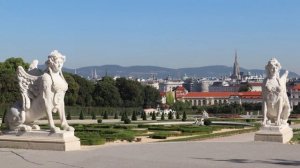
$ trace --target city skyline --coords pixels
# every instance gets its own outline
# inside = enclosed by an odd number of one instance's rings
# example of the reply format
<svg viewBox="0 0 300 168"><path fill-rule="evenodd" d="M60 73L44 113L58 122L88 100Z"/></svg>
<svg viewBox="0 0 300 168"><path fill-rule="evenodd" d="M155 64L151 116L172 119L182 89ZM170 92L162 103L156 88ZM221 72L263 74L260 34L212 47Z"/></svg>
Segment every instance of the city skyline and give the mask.
<svg viewBox="0 0 300 168"><path fill-rule="evenodd" d="M250 1L223 0L207 1L185 1L181 0L171 1L120 1L57 1L45 2L33 0L29 1L13 0L0 0L0 19L2 23L0 35L0 62L10 57L22 57L27 63L37 58L42 65L47 56L52 50L57 49L68 57L64 67L77 68L88 66L114 64L123 66L144 65L150 65L171 68L198 67L213 65L220 65L233 66L234 56L237 49L238 60L241 67L249 69L263 69L268 60L275 56L281 63L283 68L300 74L300 50L298 46L300 37L300 25L299 21L300 11L296 8L300 5L298 1L269 0L263 1L256 0Z"/></svg>

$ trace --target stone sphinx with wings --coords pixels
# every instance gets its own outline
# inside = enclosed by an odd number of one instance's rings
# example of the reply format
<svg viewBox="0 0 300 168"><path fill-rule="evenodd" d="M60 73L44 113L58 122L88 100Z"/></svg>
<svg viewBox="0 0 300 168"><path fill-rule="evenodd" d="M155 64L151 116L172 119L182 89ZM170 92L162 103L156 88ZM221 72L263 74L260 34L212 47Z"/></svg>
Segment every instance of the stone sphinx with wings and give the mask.
<svg viewBox="0 0 300 168"><path fill-rule="evenodd" d="M38 130L41 128L35 124L35 121L42 118L47 117L49 124L51 132L56 132L60 131L60 128L55 126L54 123L52 113L58 112L60 118L61 124L61 129L68 131L74 131L74 128L68 125L65 114L65 110L64 97L66 92L68 88L68 85L62 73L62 67L65 60L65 56L64 56L56 50L55 50L50 53L46 62L47 69L43 72L37 69L38 61L36 60L31 64L27 72L20 66L18 67L17 72L18 80L22 97L22 101L15 103L6 116L5 120L10 130L16 130L25 131Z"/></svg>

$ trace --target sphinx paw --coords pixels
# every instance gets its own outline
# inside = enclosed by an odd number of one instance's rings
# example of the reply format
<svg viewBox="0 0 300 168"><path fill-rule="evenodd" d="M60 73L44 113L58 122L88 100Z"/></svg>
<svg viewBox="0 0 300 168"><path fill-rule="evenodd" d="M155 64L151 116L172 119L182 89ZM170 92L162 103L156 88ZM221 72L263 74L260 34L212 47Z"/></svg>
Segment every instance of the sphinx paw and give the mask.
<svg viewBox="0 0 300 168"><path fill-rule="evenodd" d="M27 132L32 131L32 127L27 125L20 125L19 128L20 131L24 131Z"/></svg>
<svg viewBox="0 0 300 168"><path fill-rule="evenodd" d="M40 126L38 125L33 125L32 128L34 130L40 130Z"/></svg>
<svg viewBox="0 0 300 168"><path fill-rule="evenodd" d="M63 126L63 130L68 131L74 131L75 130L74 127L67 125L65 126Z"/></svg>
<svg viewBox="0 0 300 168"><path fill-rule="evenodd" d="M56 126L50 128L50 130L51 132L56 133L60 131L60 128L58 127L54 127Z"/></svg>

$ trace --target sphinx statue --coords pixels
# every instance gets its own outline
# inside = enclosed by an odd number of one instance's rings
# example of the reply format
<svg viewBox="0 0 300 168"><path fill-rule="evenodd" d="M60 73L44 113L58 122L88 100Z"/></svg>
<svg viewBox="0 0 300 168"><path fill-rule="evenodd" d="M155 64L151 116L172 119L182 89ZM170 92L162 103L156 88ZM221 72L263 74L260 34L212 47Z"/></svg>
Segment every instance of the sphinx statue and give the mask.
<svg viewBox="0 0 300 168"><path fill-rule="evenodd" d="M288 72L287 70L281 77L279 73L280 72L281 66L277 59L273 58L272 58L265 67L266 73L266 77L263 82L262 90L263 106L263 113L264 117L263 122L264 127L272 124L276 126L287 125L288 118L290 114L291 109L289 101L287 94L286 87Z"/></svg>
<svg viewBox="0 0 300 168"><path fill-rule="evenodd" d="M30 66L27 73L23 68L24 67L19 66L17 70L17 75L21 93L22 97L21 101L16 102L7 114L5 120L5 122L8 126L10 130L19 131L23 131L40 130L39 126L35 124L35 121L45 117L47 117L50 127L50 131L55 133L60 131L60 128L55 126L52 114L54 113L58 113L60 118L61 124L61 128L66 131L74 131L74 128L68 125L65 114L65 110L64 97L66 92L68 88L68 85L62 73L62 68L65 61L65 57L61 53L55 50L49 54L48 59L45 63L46 67L45 71L43 72L37 69L38 61L34 60Z"/></svg>

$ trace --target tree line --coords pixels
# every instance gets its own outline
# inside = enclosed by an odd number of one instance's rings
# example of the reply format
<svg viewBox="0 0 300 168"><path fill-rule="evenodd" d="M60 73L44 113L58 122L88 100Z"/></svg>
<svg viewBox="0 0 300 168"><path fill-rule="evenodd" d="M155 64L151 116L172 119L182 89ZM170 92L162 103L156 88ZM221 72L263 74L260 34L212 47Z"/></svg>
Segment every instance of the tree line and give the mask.
<svg viewBox="0 0 300 168"><path fill-rule="evenodd" d="M64 76L67 82L69 87L66 93L65 98L65 104L68 106L88 106L111 107L151 107L155 108L160 102L160 94L158 90L150 86L146 86L136 81L123 78L119 78L115 80L107 75L100 80L96 81L91 81L76 75L64 72ZM16 101L21 99L18 83L16 75L16 70L18 66L23 66L25 70L29 68L29 64L25 63L22 58L10 58L0 63L0 104L10 104Z"/></svg>

